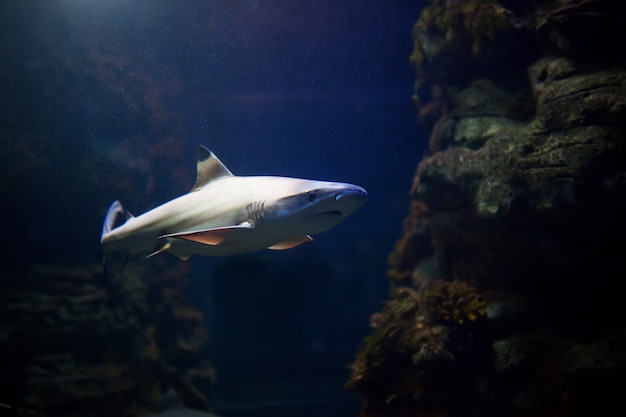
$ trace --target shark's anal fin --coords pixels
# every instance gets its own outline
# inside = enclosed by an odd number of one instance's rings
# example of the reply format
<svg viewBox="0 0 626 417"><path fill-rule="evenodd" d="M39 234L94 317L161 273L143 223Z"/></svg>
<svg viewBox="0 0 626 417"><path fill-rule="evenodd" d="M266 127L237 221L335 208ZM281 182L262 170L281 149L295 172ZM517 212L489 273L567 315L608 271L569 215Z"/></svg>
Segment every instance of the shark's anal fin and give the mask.
<svg viewBox="0 0 626 417"><path fill-rule="evenodd" d="M307 243L313 241L312 237L308 235L304 235L292 240L278 243L269 247L268 249L275 250L285 250L294 248L302 244Z"/></svg>
<svg viewBox="0 0 626 417"><path fill-rule="evenodd" d="M253 228L253 226L246 222L239 225L215 228L202 230L174 233L161 236L158 238L175 238L212 246L222 245L236 243L248 237L250 232Z"/></svg>

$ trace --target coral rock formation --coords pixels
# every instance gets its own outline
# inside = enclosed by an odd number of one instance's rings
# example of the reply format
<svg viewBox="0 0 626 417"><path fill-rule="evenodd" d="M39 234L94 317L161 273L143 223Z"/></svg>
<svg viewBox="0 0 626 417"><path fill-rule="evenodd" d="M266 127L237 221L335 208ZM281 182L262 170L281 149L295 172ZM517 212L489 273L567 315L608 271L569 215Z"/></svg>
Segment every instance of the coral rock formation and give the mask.
<svg viewBox="0 0 626 417"><path fill-rule="evenodd" d="M621 280L621 242L626 232L626 143L626 55L611 45L625 32L626 6L608 0L517 2L468 0L452 2L430 1L415 26L412 62L417 71L416 98L419 119L430 131L429 154L420 161L411 191L412 201L402 236L389 257L393 299L372 318L373 331L356 358L348 386L367 397L360 417L409 416L517 415L574 416L605 413L621 404L621 393L626 387L626 324L619 307L624 294L614 285Z"/></svg>

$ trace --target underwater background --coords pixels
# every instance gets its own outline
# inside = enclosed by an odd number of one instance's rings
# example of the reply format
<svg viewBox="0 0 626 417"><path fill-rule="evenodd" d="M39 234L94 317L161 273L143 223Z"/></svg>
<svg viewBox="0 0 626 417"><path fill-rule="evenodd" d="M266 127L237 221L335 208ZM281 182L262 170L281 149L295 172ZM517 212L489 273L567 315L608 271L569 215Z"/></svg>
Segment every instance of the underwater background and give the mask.
<svg viewBox="0 0 626 417"><path fill-rule="evenodd" d="M158 1L28 0L0 4L0 185L4 239L0 259L0 416L188 416L575 416L608 414L620 406L626 383L626 325L623 313L623 238L626 232L626 55L618 42L626 33L626 6L613 0L564 0L350 1L310 0ZM117 198L135 216L189 191L194 183L197 145L207 145L235 175L273 175L355 183L368 190L368 202L331 231L314 236L314 242L293 249L219 258L192 257L187 263L168 255L112 260L105 278L99 239L107 207Z"/></svg>
<svg viewBox="0 0 626 417"><path fill-rule="evenodd" d="M368 331L368 318L387 296L386 257L399 233L409 197L407 188L424 145L415 139L417 129L410 99L414 79L408 60L412 45L410 30L421 6L412 1L340 3L329 1L68 1L3 3L1 60L2 186L6 233L14 236L2 254L7 270L3 287L13 288L5 321L5 359L9 362L0 402L48 414L66 414L74 407L79 415L111 413L109 407L158 409L160 392L172 387L184 392L173 380L201 368L199 382L177 383L199 393L182 393L186 403L229 415L289 415L296 407L301 415L344 407L358 413L360 398L344 389L355 351ZM235 175L275 175L356 183L368 189L371 201L333 231L315 237L314 243L290 251L261 253L232 258L194 258L185 264L167 256L117 267L107 288L100 277L102 255L99 239L106 208L117 198L135 216L189 191L195 179L196 146L207 145ZM168 341L157 342L162 367L175 374L160 382L146 363L144 336L156 327ZM170 328L195 318L203 321L183 335ZM184 297L185 312L167 310L172 302ZM138 372L143 375L89 376L96 372ZM69 378L77 385L69 389L52 386ZM48 377L47 386L31 381ZM86 388L92 382L106 388Z"/></svg>

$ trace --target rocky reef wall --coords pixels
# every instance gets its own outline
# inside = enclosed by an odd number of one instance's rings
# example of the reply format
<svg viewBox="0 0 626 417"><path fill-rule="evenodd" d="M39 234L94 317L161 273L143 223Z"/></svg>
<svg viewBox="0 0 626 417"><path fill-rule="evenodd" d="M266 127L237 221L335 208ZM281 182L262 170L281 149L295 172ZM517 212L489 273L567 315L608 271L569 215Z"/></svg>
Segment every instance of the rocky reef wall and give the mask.
<svg viewBox="0 0 626 417"><path fill-rule="evenodd" d="M128 48L118 30L114 31L119 41L113 41L106 32L92 27L82 33L81 29L87 20L75 9L28 1L3 5L0 79L2 94L0 100L0 190L6 240L0 255L0 412L2 416L139 416L162 408L166 389L173 389L187 406L205 410L211 407L207 398L215 372L207 359L207 333L204 315L192 306L186 295L191 273L189 266L164 257L148 263L144 260L110 263L108 283L104 278L99 233L106 208L115 197L133 196L132 207L150 208L193 182L193 172L185 164L186 150L183 141L188 123L181 111L181 78L172 68L167 79L156 81L162 72L159 61L136 53L142 49L133 42ZM158 22L145 19L143 29Z"/></svg>
<svg viewBox="0 0 626 417"><path fill-rule="evenodd" d="M0 379L1 402L4 414L23 416L139 416L162 407L166 389L173 389L188 407L207 410L210 406L206 395L215 376L213 366L204 359L207 336L203 314L189 306L184 293L189 274L187 265L166 265L165 272L139 263L125 266L118 276L105 283L101 265L80 264L67 266L32 263L25 272L6 269L0 283L0 365L3 373Z"/></svg>
<svg viewBox="0 0 626 417"><path fill-rule="evenodd" d="M619 2L596 0L566 1L431 1L424 9L413 30L414 51L410 58L417 75L414 99L418 121L430 131L428 154L419 163L411 190L411 206L401 236L389 258L392 297L381 312L371 318L372 333L356 356L348 386L366 397L361 417L404 416L531 415L559 416L600 415L620 406L626 379L626 323L621 312L622 249L626 226L626 56L616 43L626 32L626 7Z"/></svg>

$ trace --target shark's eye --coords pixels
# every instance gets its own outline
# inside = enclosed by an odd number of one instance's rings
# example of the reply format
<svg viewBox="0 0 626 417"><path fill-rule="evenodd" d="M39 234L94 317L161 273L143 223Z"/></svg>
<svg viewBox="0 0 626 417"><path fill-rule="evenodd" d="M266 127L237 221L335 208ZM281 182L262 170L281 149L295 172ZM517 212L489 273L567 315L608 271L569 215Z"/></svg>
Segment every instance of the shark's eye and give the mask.
<svg viewBox="0 0 626 417"><path fill-rule="evenodd" d="M317 192L315 191L310 191L308 192L307 192L305 197L308 202L312 202L316 200L317 198Z"/></svg>

